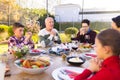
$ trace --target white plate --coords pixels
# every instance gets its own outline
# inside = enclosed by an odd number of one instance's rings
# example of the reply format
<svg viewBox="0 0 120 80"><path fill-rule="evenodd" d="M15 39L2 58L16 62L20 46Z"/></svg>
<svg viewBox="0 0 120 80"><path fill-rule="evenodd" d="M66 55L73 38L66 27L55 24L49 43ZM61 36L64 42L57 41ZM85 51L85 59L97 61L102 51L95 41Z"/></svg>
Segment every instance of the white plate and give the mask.
<svg viewBox="0 0 120 80"><path fill-rule="evenodd" d="M62 73L59 71L62 70L66 69L74 72L81 73L83 72L84 68L72 67L63 67L55 69L52 73L52 77L56 80L62 80L57 76Z"/></svg>

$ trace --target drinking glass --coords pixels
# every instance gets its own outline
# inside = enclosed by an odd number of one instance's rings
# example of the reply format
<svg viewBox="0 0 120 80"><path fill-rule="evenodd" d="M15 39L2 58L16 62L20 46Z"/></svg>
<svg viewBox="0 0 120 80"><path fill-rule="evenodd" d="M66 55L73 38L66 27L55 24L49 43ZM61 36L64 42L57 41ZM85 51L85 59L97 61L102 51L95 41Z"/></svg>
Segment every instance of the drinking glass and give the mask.
<svg viewBox="0 0 120 80"><path fill-rule="evenodd" d="M0 80L4 80L5 72L6 68L6 64L5 64L7 60L7 56L5 55L0 55Z"/></svg>
<svg viewBox="0 0 120 80"><path fill-rule="evenodd" d="M58 37L56 35L54 38L54 43L57 44Z"/></svg>
<svg viewBox="0 0 120 80"><path fill-rule="evenodd" d="M85 35L86 44L87 43L89 43L90 37L89 35Z"/></svg>
<svg viewBox="0 0 120 80"><path fill-rule="evenodd" d="M77 56L76 50L78 49L78 41L72 41L72 49L74 50L72 54L72 56Z"/></svg>
<svg viewBox="0 0 120 80"><path fill-rule="evenodd" d="M5 63L1 62L0 63L0 80L4 80L5 71L6 65L5 67Z"/></svg>

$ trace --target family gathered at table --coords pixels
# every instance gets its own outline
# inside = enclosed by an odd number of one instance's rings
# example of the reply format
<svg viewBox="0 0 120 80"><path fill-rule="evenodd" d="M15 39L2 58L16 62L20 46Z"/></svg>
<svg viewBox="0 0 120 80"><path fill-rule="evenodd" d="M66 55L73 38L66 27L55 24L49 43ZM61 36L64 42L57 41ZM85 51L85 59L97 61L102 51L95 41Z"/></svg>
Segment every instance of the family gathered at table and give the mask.
<svg viewBox="0 0 120 80"><path fill-rule="evenodd" d="M81 23L81 28L80 28L78 33L77 33L76 37L73 38L72 36L71 41L77 41L77 43L89 44L92 46L92 50L94 50L96 54L95 53L96 57L92 57L91 59L87 60L89 65L87 67L86 66L82 72L77 72L80 74L75 75L71 78L73 79L66 79L68 78L63 79L58 76L59 78L51 78L52 71L50 71L50 75L49 73L50 79L47 75L45 76L44 77L48 77L46 80L85 80L120 80L120 56L119 58L120 52L120 16L119 16L112 18L111 28L107 29L104 30L98 33L94 30L91 29L90 24L90 20L86 19L83 19ZM22 24L17 22L13 24L13 29L14 35L9 38L8 43L8 54L10 55L14 55L15 53L15 52L12 47L16 47L21 49L24 46L28 46L29 50L31 50L35 48L35 45L33 41L32 40L32 33L30 32L26 32L24 36L24 30L25 26ZM39 42L37 43L42 47L40 48L46 49L54 47L54 44L60 45L63 44L61 41L59 34L59 32L54 27L54 19L51 17L47 17L45 20L45 25L46 27L40 30L38 34L39 38ZM51 67L50 68L54 71L53 67L55 66L54 63L55 60L57 60L57 63L55 63L57 66L57 68L61 67L63 66L58 65L57 64L61 63L61 60L54 57L52 57L53 63ZM36 79L17 79L17 78L14 80L44 80L46 79L42 77L44 76L41 76L41 78L39 77ZM14 79L8 79L11 77L8 77L4 79L7 80L12 80ZM39 76L43 74L42 73L38 74L35 75ZM80 70L81 66L77 66L78 70L79 68ZM72 53L72 50L70 50L69 53ZM15 57L15 60L17 60L17 57ZM63 63L64 66L67 63ZM75 51L78 53L79 53L79 51ZM62 57L64 56L61 53ZM79 55L75 56L78 57L79 57ZM61 58L60 56L56 56L56 57L60 57ZM77 67L75 66L70 66L73 67ZM71 44L73 43L71 42L70 42ZM64 55L67 56L66 54ZM66 58L68 57L64 57ZM32 77L32 74L31 75Z"/></svg>

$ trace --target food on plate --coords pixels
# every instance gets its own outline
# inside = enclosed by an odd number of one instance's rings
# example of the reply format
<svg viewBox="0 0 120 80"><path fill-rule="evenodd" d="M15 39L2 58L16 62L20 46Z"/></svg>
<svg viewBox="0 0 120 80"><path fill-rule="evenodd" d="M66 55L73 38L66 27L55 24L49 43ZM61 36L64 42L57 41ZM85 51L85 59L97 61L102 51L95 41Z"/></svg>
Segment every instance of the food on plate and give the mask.
<svg viewBox="0 0 120 80"><path fill-rule="evenodd" d="M35 49L33 49L32 52L36 53L41 52L39 50Z"/></svg>
<svg viewBox="0 0 120 80"><path fill-rule="evenodd" d="M33 59L37 59L46 61L50 62L50 57L46 56L35 56L31 58Z"/></svg>
<svg viewBox="0 0 120 80"><path fill-rule="evenodd" d="M84 43L80 45L79 48L92 48L92 45L88 43Z"/></svg>
<svg viewBox="0 0 120 80"><path fill-rule="evenodd" d="M50 61L37 58L38 59L20 59L20 60L17 64L22 67L27 68L39 68L46 67L50 65Z"/></svg>
<svg viewBox="0 0 120 80"><path fill-rule="evenodd" d="M50 59L50 58L46 56L41 56L43 57L39 57L39 61L40 60L48 61L49 63Z"/></svg>
<svg viewBox="0 0 120 80"><path fill-rule="evenodd" d="M70 58L69 61L72 62L83 62L83 60L82 60L78 57L72 57L74 58Z"/></svg>
<svg viewBox="0 0 120 80"><path fill-rule="evenodd" d="M28 60L24 60L22 64L24 66L22 67L31 68L30 61ZM21 60L21 62L22 62L22 61Z"/></svg>
<svg viewBox="0 0 120 80"><path fill-rule="evenodd" d="M89 51L93 48L91 44L87 43L84 43L80 44L80 45L78 49L79 50L83 52L85 52Z"/></svg>

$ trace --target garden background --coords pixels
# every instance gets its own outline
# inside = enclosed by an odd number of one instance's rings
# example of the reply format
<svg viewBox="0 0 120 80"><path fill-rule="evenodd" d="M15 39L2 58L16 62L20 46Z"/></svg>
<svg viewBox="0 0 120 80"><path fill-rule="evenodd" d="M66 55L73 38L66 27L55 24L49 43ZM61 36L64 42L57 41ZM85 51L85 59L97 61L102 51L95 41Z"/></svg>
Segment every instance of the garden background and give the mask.
<svg viewBox="0 0 120 80"><path fill-rule="evenodd" d="M34 42L35 43L37 44L39 39L38 35L37 35L40 29L44 28L45 27L44 20L47 16L47 11L44 9L32 9L24 8L20 7L17 3L16 5L16 0L0 0L0 54L6 52L8 48L7 43L7 39L8 41L9 37L13 35L12 26L13 23L15 22L19 22L25 25L26 26L25 28L25 32L27 31L31 31L33 34L32 38ZM60 33L60 37L63 43L66 42L70 42L71 40L70 41L71 36L69 35L73 34L76 34L81 26L81 23L79 22L74 22L74 26L73 27L73 22L71 22L57 23L55 20L55 27ZM91 22L91 23L90 27L94 30L98 32L107 28L108 28L112 27L110 26L110 22ZM54 15L49 13L48 12L49 16L50 16L54 18Z"/></svg>

